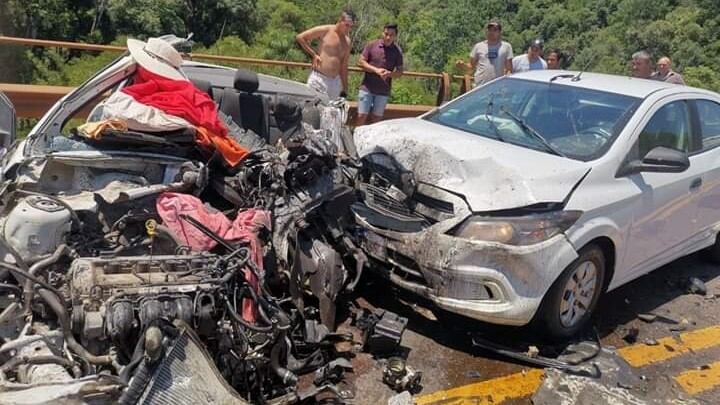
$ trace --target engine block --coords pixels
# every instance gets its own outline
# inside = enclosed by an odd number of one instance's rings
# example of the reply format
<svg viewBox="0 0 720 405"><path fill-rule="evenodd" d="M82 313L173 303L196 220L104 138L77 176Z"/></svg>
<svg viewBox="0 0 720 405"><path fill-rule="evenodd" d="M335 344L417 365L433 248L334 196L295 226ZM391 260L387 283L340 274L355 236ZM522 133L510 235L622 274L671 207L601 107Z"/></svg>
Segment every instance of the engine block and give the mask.
<svg viewBox="0 0 720 405"><path fill-rule="evenodd" d="M73 330L85 340L108 338L120 347L139 331L161 318L170 320L179 319L197 326L201 334L204 325L211 326L215 303L213 292L217 287L212 281L219 276L216 264L218 256L206 255L141 256L105 258L77 258L71 265L69 274L70 295L73 308L72 317Z"/></svg>

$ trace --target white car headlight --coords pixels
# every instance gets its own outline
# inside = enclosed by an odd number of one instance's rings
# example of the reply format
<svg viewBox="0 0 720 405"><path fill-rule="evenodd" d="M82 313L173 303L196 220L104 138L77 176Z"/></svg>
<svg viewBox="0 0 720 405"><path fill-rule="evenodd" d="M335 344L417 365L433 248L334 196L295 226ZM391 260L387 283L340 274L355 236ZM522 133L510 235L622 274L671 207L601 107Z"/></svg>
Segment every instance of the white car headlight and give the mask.
<svg viewBox="0 0 720 405"><path fill-rule="evenodd" d="M581 211L553 211L553 212L515 217L499 217L475 216L470 217L455 230L454 236L476 241L497 242L512 245L530 245L547 240L565 231L579 219L582 213Z"/></svg>

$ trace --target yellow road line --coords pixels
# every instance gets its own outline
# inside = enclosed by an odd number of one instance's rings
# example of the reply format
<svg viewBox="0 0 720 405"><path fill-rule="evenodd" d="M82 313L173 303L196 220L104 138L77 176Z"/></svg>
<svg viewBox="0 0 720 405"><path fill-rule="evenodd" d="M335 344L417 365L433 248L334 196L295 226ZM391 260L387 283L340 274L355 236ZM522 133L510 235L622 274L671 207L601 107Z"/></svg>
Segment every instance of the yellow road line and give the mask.
<svg viewBox="0 0 720 405"><path fill-rule="evenodd" d="M416 398L415 402L419 405L444 405L471 404L475 405L496 404L509 399L523 398L532 395L540 387L544 374L543 370L533 369L524 373L518 373L436 392ZM720 345L720 325L679 334L677 339L673 337L667 337L658 340L658 345L638 344L618 349L618 353L632 366L637 368L664 361L684 354L709 348ZM706 390L720 384L720 362L713 364L709 370L694 370L683 373L675 377L679 384L690 394Z"/></svg>
<svg viewBox="0 0 720 405"><path fill-rule="evenodd" d="M685 371L674 378L683 389L690 395L695 395L701 392L720 386L720 362L716 362L709 365L709 368L705 369Z"/></svg>
<svg viewBox="0 0 720 405"><path fill-rule="evenodd" d="M677 340L673 337L668 337L657 340L658 344L653 346L644 344L639 344L618 349L619 354L633 367L641 367L666 360L686 353L706 349L720 344L720 326L714 326L680 334Z"/></svg>
<svg viewBox="0 0 720 405"><path fill-rule="evenodd" d="M481 405L490 404L497 404L508 399L521 398L531 395L539 388L545 371L538 369L533 369L523 373L518 373L485 381L433 393L415 399L416 405L465 404Z"/></svg>

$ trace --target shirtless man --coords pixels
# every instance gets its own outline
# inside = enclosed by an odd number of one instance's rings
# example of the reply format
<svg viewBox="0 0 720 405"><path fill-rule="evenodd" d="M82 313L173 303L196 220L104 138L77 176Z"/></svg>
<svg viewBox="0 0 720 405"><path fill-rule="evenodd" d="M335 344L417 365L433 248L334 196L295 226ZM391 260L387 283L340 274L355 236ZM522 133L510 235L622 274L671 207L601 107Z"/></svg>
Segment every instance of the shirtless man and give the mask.
<svg viewBox="0 0 720 405"><path fill-rule="evenodd" d="M350 11L343 11L335 25L324 25L311 28L297 35L295 40L312 59L312 71L308 78L307 84L311 87L320 92L327 94L330 99L335 99L341 96L346 97L348 85L348 63L351 47L349 34L354 24L355 15ZM320 40L318 52L311 46L311 42L316 39Z"/></svg>

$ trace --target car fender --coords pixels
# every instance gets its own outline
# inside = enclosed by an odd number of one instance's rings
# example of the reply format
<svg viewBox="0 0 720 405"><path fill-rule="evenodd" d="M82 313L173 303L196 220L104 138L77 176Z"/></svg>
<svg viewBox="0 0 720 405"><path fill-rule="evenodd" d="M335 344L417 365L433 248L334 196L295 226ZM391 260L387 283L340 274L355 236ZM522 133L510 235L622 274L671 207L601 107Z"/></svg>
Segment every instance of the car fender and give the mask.
<svg viewBox="0 0 720 405"><path fill-rule="evenodd" d="M615 248L615 256L612 261L615 265L614 274L617 275L617 268L621 263L623 242L625 239L625 230L609 217L605 216L598 216L585 220L582 218L566 232L567 240L572 244L576 251L578 251L593 241L602 238L607 238L612 242ZM612 283L611 279L608 290L616 287Z"/></svg>

